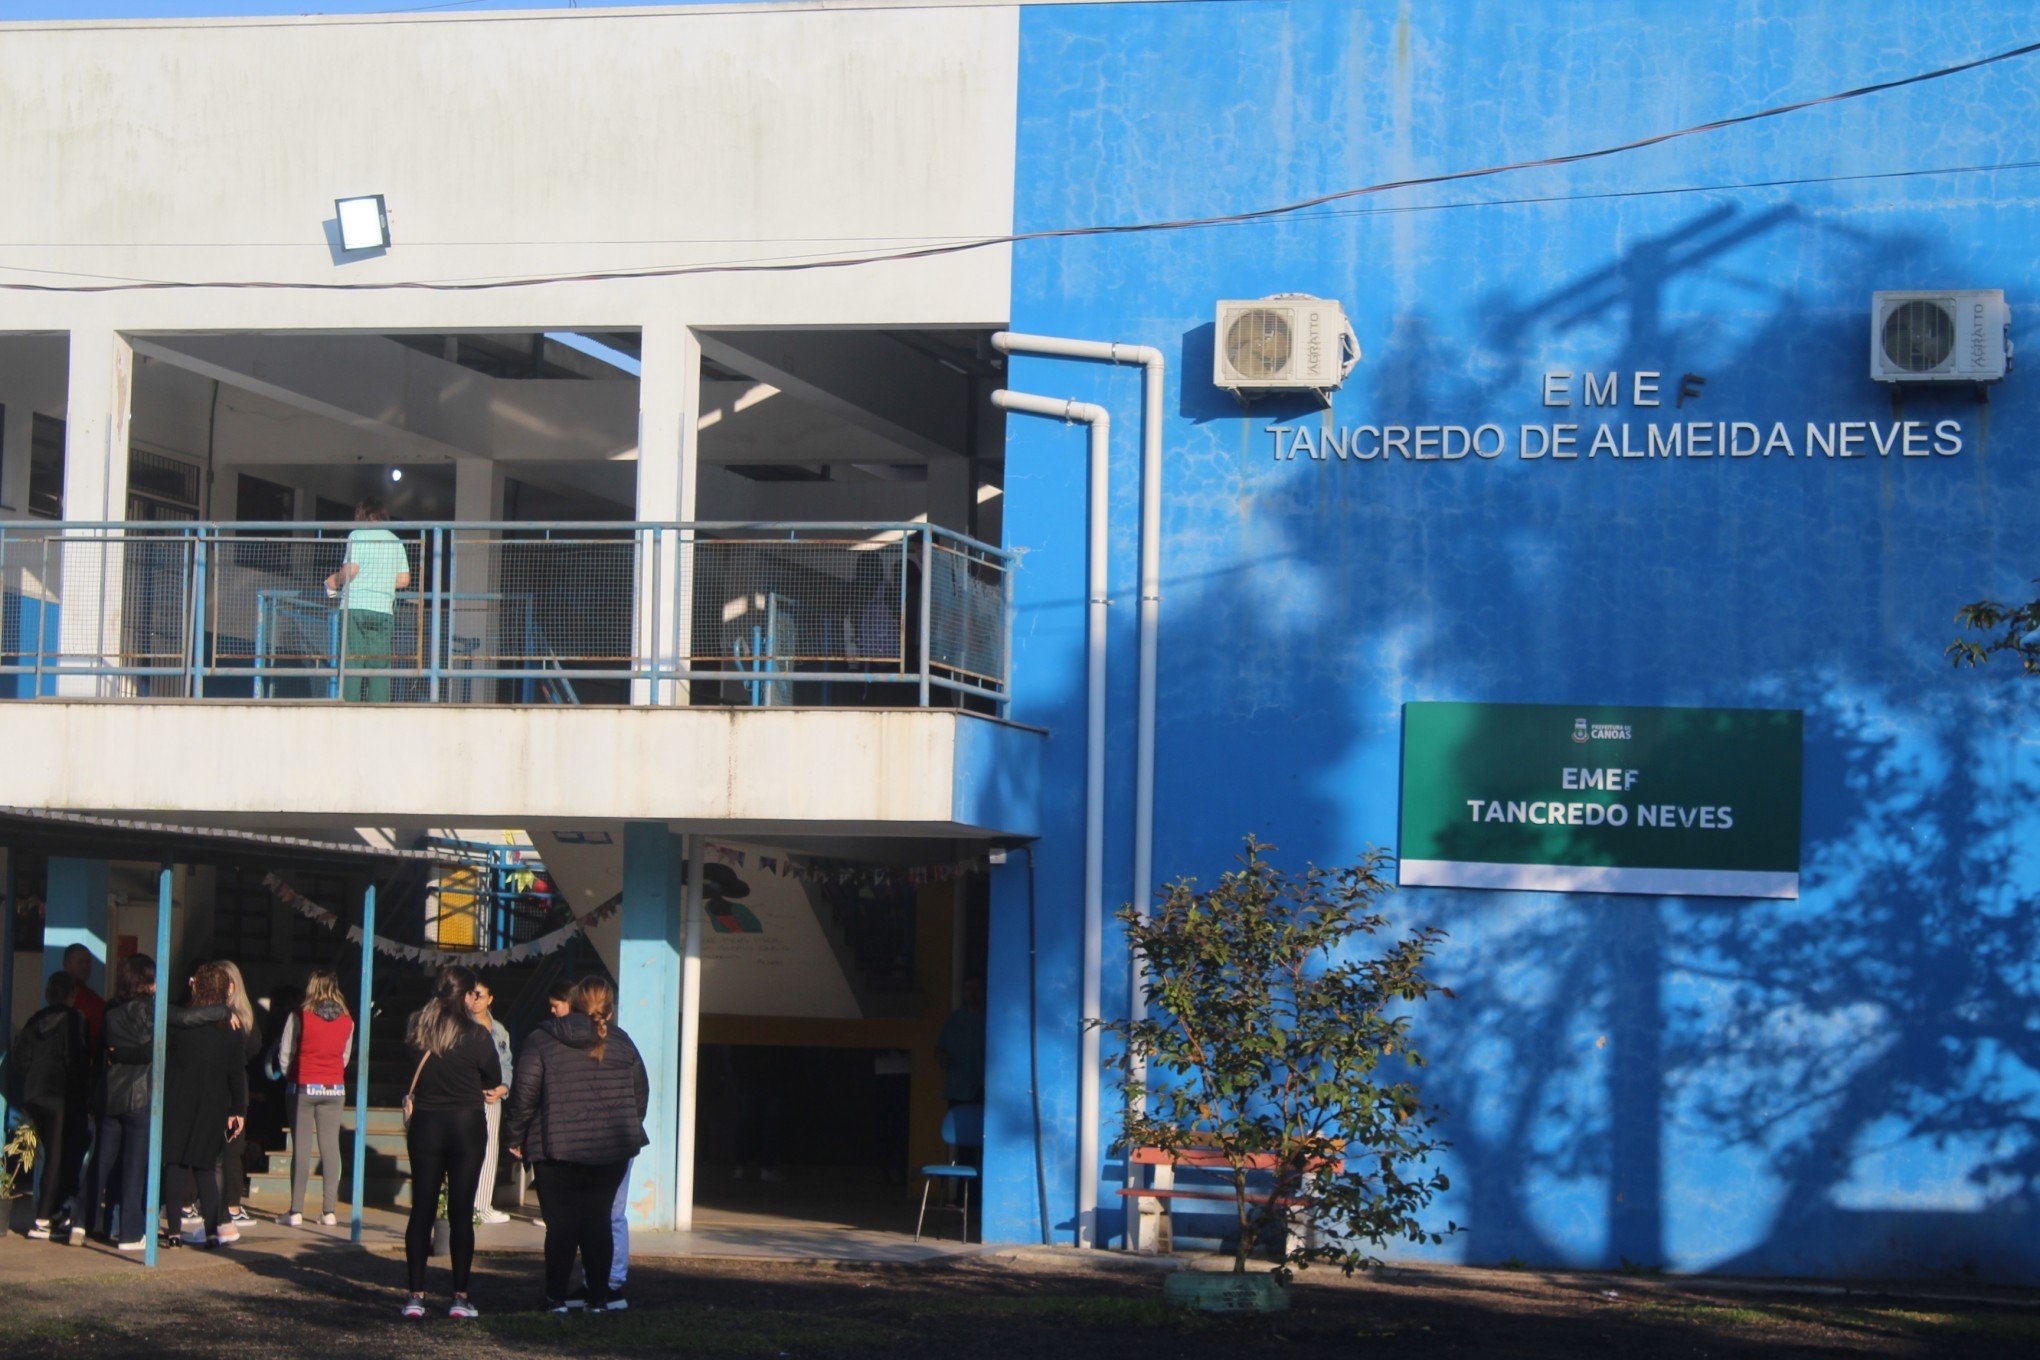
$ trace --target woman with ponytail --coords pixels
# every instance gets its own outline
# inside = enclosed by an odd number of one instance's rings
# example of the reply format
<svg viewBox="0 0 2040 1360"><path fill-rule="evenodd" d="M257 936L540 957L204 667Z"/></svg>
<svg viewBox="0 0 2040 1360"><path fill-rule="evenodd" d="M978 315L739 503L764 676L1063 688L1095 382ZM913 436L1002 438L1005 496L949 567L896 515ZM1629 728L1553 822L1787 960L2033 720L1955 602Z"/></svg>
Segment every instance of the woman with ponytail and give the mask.
<svg viewBox="0 0 2040 1360"><path fill-rule="evenodd" d="M545 1286L548 1308L563 1313L575 1305L567 1290L576 1256L582 1261L588 1309L611 1308L611 1206L631 1160L647 1142L643 1123L649 1096L648 1074L632 1040L615 1023L615 992L608 981L590 976L575 986L567 1014L542 1021L532 1032L517 1064L504 1133L509 1151L533 1167L545 1224Z"/></svg>
<svg viewBox="0 0 2040 1360"><path fill-rule="evenodd" d="M406 1320L424 1317L426 1271L440 1191L445 1188L453 1273L450 1318L469 1319L479 1315L467 1296L474 1248L474 1203L476 1186L486 1147L485 1094L502 1084L501 1066L491 1034L470 1017L470 998L480 984L476 973L462 966L446 966L439 973L433 997L410 1019L408 1041L418 1058L404 1103L413 1200L405 1233L410 1296L401 1313Z"/></svg>

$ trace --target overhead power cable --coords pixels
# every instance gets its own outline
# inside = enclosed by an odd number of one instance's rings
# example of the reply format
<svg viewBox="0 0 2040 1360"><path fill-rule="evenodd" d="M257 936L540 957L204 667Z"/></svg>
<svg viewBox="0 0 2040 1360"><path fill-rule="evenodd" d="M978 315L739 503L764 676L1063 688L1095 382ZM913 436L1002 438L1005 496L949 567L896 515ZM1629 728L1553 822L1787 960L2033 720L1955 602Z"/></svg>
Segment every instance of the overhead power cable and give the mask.
<svg viewBox="0 0 2040 1360"><path fill-rule="evenodd" d="M332 292L426 291L473 292L585 282L626 281L718 274L806 272L926 259L1005 245L1087 237L1141 234L1254 222L1304 213L1333 203L1405 189L1455 183L1537 169L1559 167L1618 156L1686 138L1938 80L2038 53L2040 41L1977 59L1579 152L1379 182L1258 209L1210 216L1119 224L1069 227L987 236L905 249L826 258L739 263L706 263L466 281L298 282L267 280L174 281L158 280L78 284L0 283L0 290L57 293L94 293L202 289L272 289Z"/></svg>

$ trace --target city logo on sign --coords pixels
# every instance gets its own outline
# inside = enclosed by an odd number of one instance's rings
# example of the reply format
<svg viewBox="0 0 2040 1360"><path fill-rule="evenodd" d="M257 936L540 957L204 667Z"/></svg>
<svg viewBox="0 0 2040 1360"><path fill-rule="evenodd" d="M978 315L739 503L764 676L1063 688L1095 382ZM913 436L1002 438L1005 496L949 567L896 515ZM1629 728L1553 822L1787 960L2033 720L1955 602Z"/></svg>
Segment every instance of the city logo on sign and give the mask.
<svg viewBox="0 0 2040 1360"><path fill-rule="evenodd" d="M1575 720L1571 737L1573 742L1583 744L1590 740L1631 740L1632 734L1630 725L1606 724L1590 724L1584 717Z"/></svg>

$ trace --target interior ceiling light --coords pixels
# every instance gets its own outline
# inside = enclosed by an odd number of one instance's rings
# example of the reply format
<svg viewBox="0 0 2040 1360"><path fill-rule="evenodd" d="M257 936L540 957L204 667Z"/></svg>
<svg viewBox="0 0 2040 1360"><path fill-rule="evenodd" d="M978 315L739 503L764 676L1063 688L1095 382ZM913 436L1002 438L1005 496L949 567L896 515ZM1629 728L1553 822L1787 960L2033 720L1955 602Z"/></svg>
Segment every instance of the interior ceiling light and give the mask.
<svg viewBox="0 0 2040 1360"><path fill-rule="evenodd" d="M386 202L382 194L337 199L335 203L341 247L345 251L361 251L387 248L391 243Z"/></svg>

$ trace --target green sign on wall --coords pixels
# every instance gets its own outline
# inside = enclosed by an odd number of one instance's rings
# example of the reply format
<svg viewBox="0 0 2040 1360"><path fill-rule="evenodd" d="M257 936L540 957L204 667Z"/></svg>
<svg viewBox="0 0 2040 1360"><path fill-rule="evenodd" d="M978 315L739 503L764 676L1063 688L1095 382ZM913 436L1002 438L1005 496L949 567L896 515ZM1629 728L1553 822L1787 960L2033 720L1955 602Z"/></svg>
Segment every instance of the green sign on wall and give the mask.
<svg viewBox="0 0 2040 1360"><path fill-rule="evenodd" d="M1802 715L1799 710L1571 707L1520 704L1411 703L1404 706L1399 880L1403 885L1796 899L1799 879Z"/></svg>

